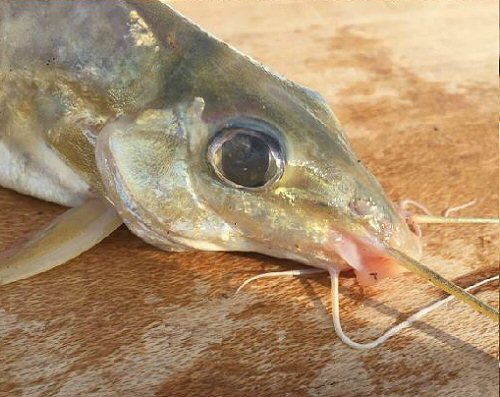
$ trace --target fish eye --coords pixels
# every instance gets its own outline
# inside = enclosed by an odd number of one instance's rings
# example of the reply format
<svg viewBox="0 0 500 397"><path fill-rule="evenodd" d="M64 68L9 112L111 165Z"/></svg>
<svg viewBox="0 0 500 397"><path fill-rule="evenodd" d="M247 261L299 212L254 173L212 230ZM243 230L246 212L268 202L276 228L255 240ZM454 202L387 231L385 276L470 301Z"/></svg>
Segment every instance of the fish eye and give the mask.
<svg viewBox="0 0 500 397"><path fill-rule="evenodd" d="M207 153L208 159L216 175L226 184L233 187L252 190L260 190L276 183L282 177L284 164L282 151L279 142L268 134L258 131L241 128L228 128L218 132L210 144Z"/></svg>

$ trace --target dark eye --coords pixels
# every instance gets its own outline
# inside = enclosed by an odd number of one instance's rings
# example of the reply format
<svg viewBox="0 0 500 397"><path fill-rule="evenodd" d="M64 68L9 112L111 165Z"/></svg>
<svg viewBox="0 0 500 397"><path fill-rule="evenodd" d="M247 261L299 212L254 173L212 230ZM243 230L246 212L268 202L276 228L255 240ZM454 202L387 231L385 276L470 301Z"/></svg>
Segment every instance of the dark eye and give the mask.
<svg viewBox="0 0 500 397"><path fill-rule="evenodd" d="M257 189L269 186L279 180L283 172L283 158L279 143L272 137L262 132L237 128L221 130L215 137L209 147L208 158L216 174L228 185L240 188Z"/></svg>

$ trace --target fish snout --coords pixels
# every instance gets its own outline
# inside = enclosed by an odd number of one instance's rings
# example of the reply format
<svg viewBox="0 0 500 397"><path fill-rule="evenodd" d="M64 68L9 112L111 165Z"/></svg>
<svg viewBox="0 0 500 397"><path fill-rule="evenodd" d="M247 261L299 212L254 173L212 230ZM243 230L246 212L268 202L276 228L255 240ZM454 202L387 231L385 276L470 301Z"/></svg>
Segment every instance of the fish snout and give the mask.
<svg viewBox="0 0 500 397"><path fill-rule="evenodd" d="M419 260L422 255L422 246L421 242L420 237L411 230L403 219L399 219L399 225L395 227L395 231L389 240L387 244L390 247L400 251L413 258Z"/></svg>
<svg viewBox="0 0 500 397"><path fill-rule="evenodd" d="M420 239L408 226L404 220L388 201L382 199L376 200L372 198L362 199L359 195L351 201L345 214L344 222L334 223L323 247L334 265L340 269L351 268L355 271L358 281L363 285L369 285L388 277L394 276L405 271L389 253L388 248L396 249L415 259L420 259L422 252ZM344 263L339 266L335 262L340 258Z"/></svg>

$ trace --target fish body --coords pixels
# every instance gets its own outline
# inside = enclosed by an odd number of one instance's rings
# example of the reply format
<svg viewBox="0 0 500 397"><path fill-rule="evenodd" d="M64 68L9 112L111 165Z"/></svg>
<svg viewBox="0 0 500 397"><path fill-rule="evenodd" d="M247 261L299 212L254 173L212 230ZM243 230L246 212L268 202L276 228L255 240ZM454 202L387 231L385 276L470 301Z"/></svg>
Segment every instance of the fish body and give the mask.
<svg viewBox="0 0 500 397"><path fill-rule="evenodd" d="M384 249L389 246L417 258L420 252L419 241L385 195L378 182L355 155L331 109L320 95L288 80L207 33L163 3L154 0L62 1L3 1L0 8L0 185L66 206L79 206L97 198L104 198L134 234L163 250L189 250L252 251L295 260L318 268L354 268L361 282L369 283L400 271Z"/></svg>
<svg viewBox="0 0 500 397"><path fill-rule="evenodd" d="M70 206L80 204L88 197L90 189L100 184L95 164L94 147L96 135L105 123L121 114L138 112L157 100L165 82L163 77L172 73L168 61L175 62L173 54L163 54L157 41L137 13L124 2L76 1L72 2L40 1L13 2L8 0L0 5L1 31L0 58L0 108L0 136L1 164L0 183L4 186L47 200Z"/></svg>

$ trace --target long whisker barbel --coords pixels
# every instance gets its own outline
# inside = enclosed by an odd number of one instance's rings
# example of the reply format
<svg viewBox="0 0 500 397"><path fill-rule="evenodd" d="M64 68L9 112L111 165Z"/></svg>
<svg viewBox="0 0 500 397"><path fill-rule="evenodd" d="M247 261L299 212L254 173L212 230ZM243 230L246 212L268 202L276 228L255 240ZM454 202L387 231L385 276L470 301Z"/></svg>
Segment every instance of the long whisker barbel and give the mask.
<svg viewBox="0 0 500 397"><path fill-rule="evenodd" d="M459 300L465 303L478 312L485 315L498 323L499 320L499 311L488 304L480 300L463 289L454 283L448 280L418 261L399 251L390 247L386 247L387 251L397 262L400 265L430 282L444 291L454 296Z"/></svg>
<svg viewBox="0 0 500 397"><path fill-rule="evenodd" d="M455 217L441 216L422 214L416 214L411 217L413 221L419 224L499 224L500 222L499 218L477 217Z"/></svg>

